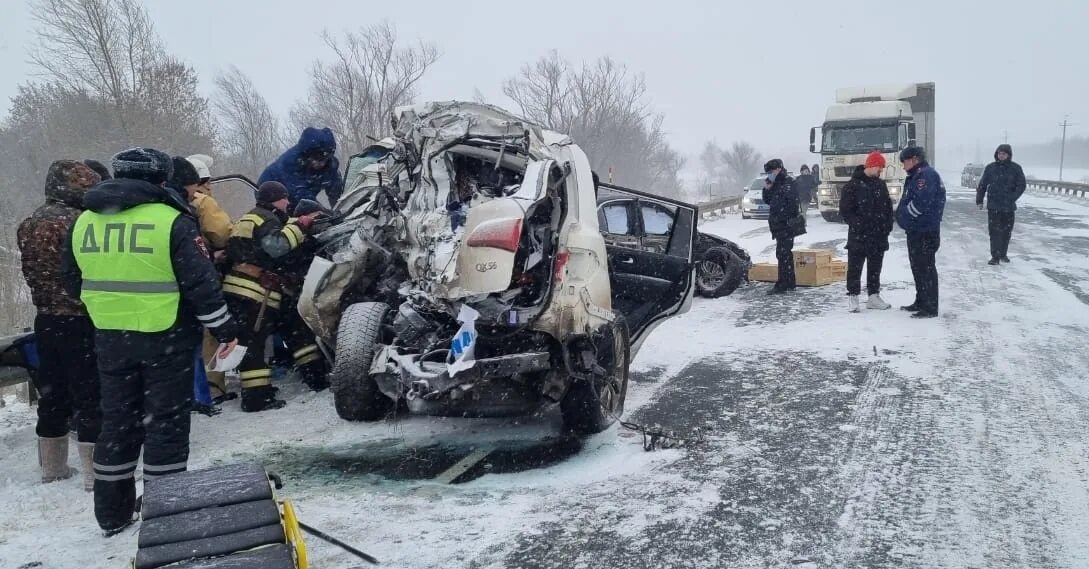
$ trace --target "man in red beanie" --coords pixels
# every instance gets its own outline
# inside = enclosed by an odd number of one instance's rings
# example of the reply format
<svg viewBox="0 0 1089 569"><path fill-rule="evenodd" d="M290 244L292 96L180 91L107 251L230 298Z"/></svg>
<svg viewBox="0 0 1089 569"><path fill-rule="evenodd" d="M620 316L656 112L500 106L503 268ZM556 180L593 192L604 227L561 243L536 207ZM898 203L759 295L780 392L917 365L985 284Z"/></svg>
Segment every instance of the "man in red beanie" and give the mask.
<svg viewBox="0 0 1089 569"><path fill-rule="evenodd" d="M892 202L887 185L880 177L886 166L884 156L874 150L867 156L864 166L857 166L850 181L844 186L840 200L840 214L849 226L847 248L848 252L847 290L850 312L859 312L860 306L858 296L861 291L861 275L864 263L867 268L867 290L869 298L866 304L867 309L886 310L891 306L880 297L880 277L884 254L889 248L888 237L893 227L894 216Z"/></svg>

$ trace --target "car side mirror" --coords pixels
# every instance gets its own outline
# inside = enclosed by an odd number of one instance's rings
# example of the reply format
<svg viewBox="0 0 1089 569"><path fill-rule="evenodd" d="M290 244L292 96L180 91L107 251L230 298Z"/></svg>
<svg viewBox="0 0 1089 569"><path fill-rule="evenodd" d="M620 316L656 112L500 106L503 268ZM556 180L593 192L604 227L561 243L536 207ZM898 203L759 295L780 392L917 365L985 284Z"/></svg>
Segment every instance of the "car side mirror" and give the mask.
<svg viewBox="0 0 1089 569"><path fill-rule="evenodd" d="M915 123L907 123L907 130L908 146L914 146L917 144L916 137L916 127Z"/></svg>

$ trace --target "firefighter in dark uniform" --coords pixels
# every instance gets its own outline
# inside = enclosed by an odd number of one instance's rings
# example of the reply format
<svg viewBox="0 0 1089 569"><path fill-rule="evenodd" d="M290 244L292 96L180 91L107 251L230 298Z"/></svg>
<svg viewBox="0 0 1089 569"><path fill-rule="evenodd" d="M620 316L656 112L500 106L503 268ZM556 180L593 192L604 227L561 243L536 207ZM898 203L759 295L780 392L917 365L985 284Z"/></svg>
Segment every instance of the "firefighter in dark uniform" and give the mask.
<svg viewBox="0 0 1089 569"><path fill-rule="evenodd" d="M191 211L175 192L162 187L172 174L171 157L154 149L136 148L119 153L112 159L115 179L100 183L86 193L83 202L86 211L79 215L61 253L65 290L82 301L96 329L95 342L101 386L102 429L93 453L95 517L109 536L132 524L136 497L135 472L143 448L143 480L186 471L189 452L190 408L193 393L194 353L201 342L203 325L225 346L218 357L225 357L237 344L235 323L229 312L218 279Z"/></svg>
<svg viewBox="0 0 1089 569"><path fill-rule="evenodd" d="M304 254L307 231L314 219L313 213L288 220L288 190L278 182L264 182L258 190L256 207L237 221L228 242L227 253L233 267L222 283L232 312L240 322L240 342L249 348L239 368L242 391L242 411L251 412L281 408L286 402L275 398L276 390L271 384L271 370L265 360L264 348L267 336L275 330L281 334L293 354L295 367L305 383L314 390L324 389L328 385L325 376L326 365L312 334L299 317L290 298L292 279L285 277L297 255Z"/></svg>

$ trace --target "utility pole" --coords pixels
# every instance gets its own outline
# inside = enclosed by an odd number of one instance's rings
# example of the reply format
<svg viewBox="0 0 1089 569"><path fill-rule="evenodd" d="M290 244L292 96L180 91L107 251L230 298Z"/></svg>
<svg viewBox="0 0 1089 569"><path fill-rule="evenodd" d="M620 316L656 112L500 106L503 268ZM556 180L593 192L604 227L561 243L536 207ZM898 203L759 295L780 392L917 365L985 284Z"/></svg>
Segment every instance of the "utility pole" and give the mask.
<svg viewBox="0 0 1089 569"><path fill-rule="evenodd" d="M1060 157L1059 180L1061 183L1063 180L1063 173L1065 150L1066 131L1068 126L1074 126L1068 122L1069 115L1066 115L1063 122L1059 124L1062 128L1062 137Z"/></svg>

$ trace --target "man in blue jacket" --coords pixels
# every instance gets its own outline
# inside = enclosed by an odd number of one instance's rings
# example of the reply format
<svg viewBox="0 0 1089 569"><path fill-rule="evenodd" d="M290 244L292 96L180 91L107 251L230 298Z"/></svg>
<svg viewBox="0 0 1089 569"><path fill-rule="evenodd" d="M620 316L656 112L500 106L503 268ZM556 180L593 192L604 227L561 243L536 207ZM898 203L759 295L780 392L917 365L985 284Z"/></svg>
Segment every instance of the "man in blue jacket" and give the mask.
<svg viewBox="0 0 1089 569"><path fill-rule="evenodd" d="M289 211L293 211L298 202L303 199L316 200L319 193L324 191L331 205L335 205L343 190L343 181L339 172L339 162L335 156L336 144L333 132L328 128L307 127L302 133L297 144L286 151L275 161L266 168L259 178L259 185L269 181L275 181L284 185L289 193Z"/></svg>
<svg viewBox="0 0 1089 569"><path fill-rule="evenodd" d="M913 313L912 318L932 318L938 315L939 291L935 257L940 245L940 227L946 201L945 187L937 171L930 167L926 159L925 151L919 147L908 147L901 152L900 159L908 175L904 187L904 195L897 209L897 221L907 234L908 253L916 288L916 301L902 309Z"/></svg>
<svg viewBox="0 0 1089 569"><path fill-rule="evenodd" d="M1007 144L1000 144L994 155L995 161L986 167L977 187L976 204L983 210L985 196L988 215L991 255L990 265L997 265L1001 262L1011 262L1007 255L1013 228L1017 201L1026 190L1026 180L1021 166L1012 161L1012 147Z"/></svg>

